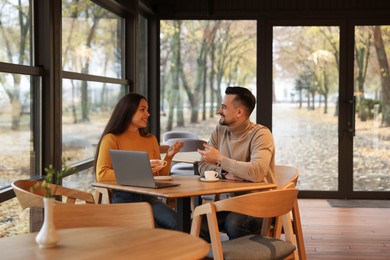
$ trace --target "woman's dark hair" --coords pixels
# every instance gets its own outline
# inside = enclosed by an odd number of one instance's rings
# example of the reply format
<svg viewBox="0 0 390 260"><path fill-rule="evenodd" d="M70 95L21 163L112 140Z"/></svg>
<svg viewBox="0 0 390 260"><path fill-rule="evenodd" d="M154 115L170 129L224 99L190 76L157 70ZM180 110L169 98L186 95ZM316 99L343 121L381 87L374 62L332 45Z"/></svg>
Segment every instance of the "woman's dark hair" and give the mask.
<svg viewBox="0 0 390 260"><path fill-rule="evenodd" d="M252 93L247 89L239 86L235 86L233 87L227 87L225 91L226 96L227 95L232 94L236 95L234 101L238 102L245 107L249 117L255 107L256 103L256 99Z"/></svg>
<svg viewBox="0 0 390 260"><path fill-rule="evenodd" d="M96 165L102 139L105 135L110 133L113 134L121 134L125 132L128 128L134 115L137 111L141 100L146 98L140 94L134 93L128 93L121 97L121 98L116 105L106 126L99 140L96 151L95 158L95 173L96 171ZM145 128L140 128L139 131L140 135L144 137L149 135L148 134Z"/></svg>

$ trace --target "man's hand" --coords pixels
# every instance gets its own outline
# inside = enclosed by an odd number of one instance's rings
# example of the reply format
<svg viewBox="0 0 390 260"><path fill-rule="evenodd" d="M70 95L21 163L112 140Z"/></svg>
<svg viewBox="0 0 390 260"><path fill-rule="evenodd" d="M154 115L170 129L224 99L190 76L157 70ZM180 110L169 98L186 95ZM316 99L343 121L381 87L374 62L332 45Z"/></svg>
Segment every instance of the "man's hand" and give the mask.
<svg viewBox="0 0 390 260"><path fill-rule="evenodd" d="M218 164L221 162L223 157L219 151L212 146L208 145L209 144L204 144L205 149L203 150L198 149L197 151L201 154L203 158L207 163L214 164Z"/></svg>

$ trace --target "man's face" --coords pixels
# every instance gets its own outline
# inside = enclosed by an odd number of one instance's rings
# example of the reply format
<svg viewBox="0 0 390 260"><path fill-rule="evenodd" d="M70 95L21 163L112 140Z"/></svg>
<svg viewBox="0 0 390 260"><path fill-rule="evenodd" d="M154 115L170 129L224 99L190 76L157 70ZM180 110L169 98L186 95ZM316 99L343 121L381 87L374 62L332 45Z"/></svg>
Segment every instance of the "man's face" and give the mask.
<svg viewBox="0 0 390 260"><path fill-rule="evenodd" d="M237 116L238 114L238 107L235 106L235 102L233 101L235 97L236 96L231 94L229 95L225 95L222 102L221 106L218 110L217 112L221 117L219 121L219 124L229 126L234 125L238 118Z"/></svg>

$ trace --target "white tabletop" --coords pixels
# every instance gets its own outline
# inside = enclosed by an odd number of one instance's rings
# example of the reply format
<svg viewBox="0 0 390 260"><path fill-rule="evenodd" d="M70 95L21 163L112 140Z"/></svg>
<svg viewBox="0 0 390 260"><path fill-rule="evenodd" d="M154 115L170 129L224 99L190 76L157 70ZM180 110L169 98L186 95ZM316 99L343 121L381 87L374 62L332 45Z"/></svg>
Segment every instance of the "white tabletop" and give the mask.
<svg viewBox="0 0 390 260"><path fill-rule="evenodd" d="M173 157L172 161L175 162L193 163L196 161L200 161L201 160L201 156L198 152L194 151L195 152L179 152ZM162 153L161 156L161 158L165 158L166 154Z"/></svg>

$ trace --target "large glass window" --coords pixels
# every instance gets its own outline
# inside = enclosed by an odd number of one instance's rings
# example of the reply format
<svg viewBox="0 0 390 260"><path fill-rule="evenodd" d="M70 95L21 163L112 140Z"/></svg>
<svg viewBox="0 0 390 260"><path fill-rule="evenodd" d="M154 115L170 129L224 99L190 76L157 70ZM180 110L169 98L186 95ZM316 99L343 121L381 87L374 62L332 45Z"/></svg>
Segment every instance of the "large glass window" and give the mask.
<svg viewBox="0 0 390 260"><path fill-rule="evenodd" d="M30 10L30 0L0 0L0 62L4 62L25 65L30 65L31 63L30 55L31 51L30 42L30 34L31 32L30 27L31 23Z"/></svg>
<svg viewBox="0 0 390 260"><path fill-rule="evenodd" d="M64 158L70 158L70 162L75 162L93 158L96 150L96 146L101 135L115 105L120 97L124 92L124 87L119 85L95 82L71 80L63 79L63 85L62 108L62 149Z"/></svg>
<svg viewBox="0 0 390 260"><path fill-rule="evenodd" d="M0 188L9 185L16 180L29 178L34 175L34 167L35 153L32 122L33 102L32 98L32 93L30 85L31 77L25 75L0 73L0 138L2 143L0 151ZM19 84L14 86L16 77Z"/></svg>
<svg viewBox="0 0 390 260"><path fill-rule="evenodd" d="M63 70L81 73L117 78L123 78L122 55L122 24L121 18L108 11L88 0L62 0L62 48Z"/></svg>
<svg viewBox="0 0 390 260"><path fill-rule="evenodd" d="M300 171L298 187L303 190L315 190L338 191L338 133L339 51L339 27L312 26L308 27L297 26L273 27L273 131L276 149L276 164L296 166Z"/></svg>
<svg viewBox="0 0 390 260"><path fill-rule="evenodd" d="M196 133L201 139L208 140L212 131L218 123L218 119L215 114L221 103L222 97L227 86L239 85L248 88L256 95L256 21L229 21L225 20L215 21L211 20L189 21L178 20L172 21L166 20L161 22L160 46L161 100L161 114L160 118L161 124L161 133L173 130L188 130ZM256 114L252 113L252 121L256 120Z"/></svg>
<svg viewBox="0 0 390 260"><path fill-rule="evenodd" d="M25 66L30 66L32 62L31 53L31 23L30 0L0 0L0 61L7 70L0 73L0 138L1 142L0 149L0 192L6 191L5 187L9 186L12 182L18 179L26 179L36 174L35 169L36 155L37 157L35 144L39 143L39 140L35 140L35 136L33 131L37 131L33 124L38 122L37 118L41 112L33 109L36 105L33 98L35 91L34 87L40 87L37 79L31 75L23 75L30 69ZM22 210L16 198L0 203L0 237L9 236L29 232L28 222L30 214L28 210ZM15 65L26 65L24 66L15 66L10 69L6 67L8 63Z"/></svg>
<svg viewBox="0 0 390 260"><path fill-rule="evenodd" d="M124 70L122 54L124 53L123 48L124 35L123 24L123 19L89 0L62 0L62 45L63 71L79 73L65 73L62 85L62 157L70 158L70 162L77 162L93 158L98 140L118 99L125 91L123 80L124 76ZM100 76L94 78L92 75Z"/></svg>
<svg viewBox="0 0 390 260"><path fill-rule="evenodd" d="M354 122L355 131L353 155L353 191L390 191L390 168L389 164L390 160L390 75L389 67L390 61L390 26L357 26L355 29L355 53L354 74L355 118Z"/></svg>

